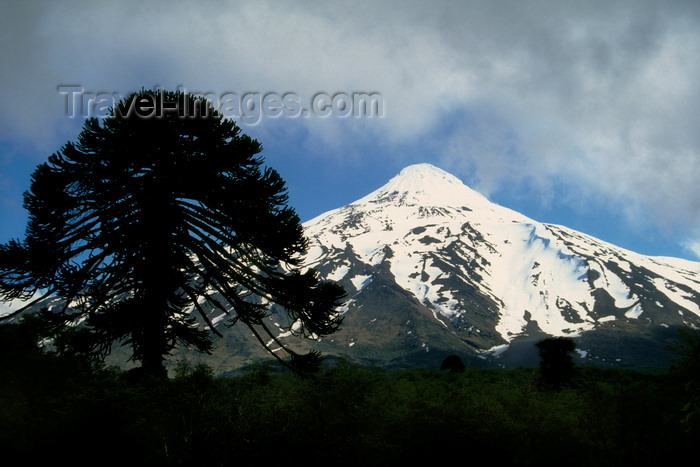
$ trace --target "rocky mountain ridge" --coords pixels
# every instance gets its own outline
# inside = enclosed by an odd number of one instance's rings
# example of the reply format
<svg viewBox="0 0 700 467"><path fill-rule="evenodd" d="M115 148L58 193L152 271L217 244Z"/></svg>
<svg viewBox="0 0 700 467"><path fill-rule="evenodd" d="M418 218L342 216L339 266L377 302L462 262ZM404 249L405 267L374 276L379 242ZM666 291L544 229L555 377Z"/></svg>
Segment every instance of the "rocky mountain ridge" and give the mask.
<svg viewBox="0 0 700 467"><path fill-rule="evenodd" d="M493 360L517 343L554 335L576 338L582 358L634 366L652 364L671 334L681 325L700 326L700 263L671 258L649 257L628 251L567 227L541 223L493 203L450 174L427 163L408 166L385 185L357 201L324 214L303 224L311 243L305 264L318 270L324 278L340 282L348 291L344 330L331 338L334 346L323 345L327 351L367 356L388 354L402 362L418 352L453 353ZM406 315L403 328L392 326L393 317ZM411 321L426 321L413 330Z"/></svg>
<svg viewBox="0 0 700 467"><path fill-rule="evenodd" d="M668 345L676 339L679 326L700 327L700 263L673 258L651 257L632 252L563 226L541 223L494 203L462 183L458 178L430 164L417 164L405 168L383 186L352 203L330 211L303 224L309 245L303 264L318 271L322 278L338 282L348 292L346 304L336 311L344 317L340 331L320 340L295 337L285 313L272 306L269 324L297 351L318 350L331 360L344 357L357 363L392 368L438 368L447 355L457 355L468 365L509 367L539 363L534 343L548 336L567 336L575 340L580 363L627 368L661 368L670 365ZM213 310L210 318L224 338L215 338L213 355L207 356L179 349L173 358L206 363L221 375L271 357L243 326L228 327L222 312ZM122 366L126 351L115 347L111 362Z"/></svg>

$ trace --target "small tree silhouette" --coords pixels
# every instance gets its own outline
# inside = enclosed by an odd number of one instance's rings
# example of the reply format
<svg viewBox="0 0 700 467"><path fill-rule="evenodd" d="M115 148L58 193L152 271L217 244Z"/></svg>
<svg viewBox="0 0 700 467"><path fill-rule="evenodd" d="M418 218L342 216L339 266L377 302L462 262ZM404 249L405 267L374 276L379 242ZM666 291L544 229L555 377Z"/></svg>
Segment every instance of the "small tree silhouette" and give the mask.
<svg viewBox="0 0 700 467"><path fill-rule="evenodd" d="M684 381L687 401L684 407L685 416L683 421L689 433L700 434L700 330L685 326L678 329L678 337L668 348L677 355L673 362L672 371Z"/></svg>
<svg viewBox="0 0 700 467"><path fill-rule="evenodd" d="M573 375L574 364L571 353L575 350L575 344L572 339L563 337L552 337L540 341L535 345L539 348L541 378L548 384L555 387L559 387L570 380Z"/></svg>
<svg viewBox="0 0 700 467"><path fill-rule="evenodd" d="M448 355L443 361L440 367L440 370L448 370L451 372L462 372L465 370L465 366L461 359L456 355Z"/></svg>
<svg viewBox="0 0 700 467"><path fill-rule="evenodd" d="M685 326L678 329L677 339L668 347L676 356L673 361L673 370L688 380L700 385L700 330Z"/></svg>

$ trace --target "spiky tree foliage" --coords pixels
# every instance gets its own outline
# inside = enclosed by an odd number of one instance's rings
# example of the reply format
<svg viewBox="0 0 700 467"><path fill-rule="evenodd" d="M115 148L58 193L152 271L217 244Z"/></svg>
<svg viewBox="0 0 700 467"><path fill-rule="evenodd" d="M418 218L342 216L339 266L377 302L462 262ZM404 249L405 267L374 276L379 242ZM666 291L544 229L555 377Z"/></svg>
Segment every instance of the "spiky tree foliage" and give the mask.
<svg viewBox="0 0 700 467"><path fill-rule="evenodd" d="M208 319L213 308L229 314L232 322L247 326L265 347L273 335L265 324L271 302L286 308L298 332L323 336L338 330L339 320L333 315L345 292L336 284L319 281L315 271L299 272L300 258L307 245L298 216L288 204L285 184L277 172L263 166L260 143L243 134L234 122L222 118L206 101L181 92L142 91L122 100L106 120L87 119L76 142L69 142L36 169L24 201L29 217L25 241L15 240L0 246L0 299L28 299L36 293L60 299L64 307L49 314L61 325L82 320L89 331L92 352L106 354L114 341L122 340L132 345L134 357L148 373L164 373L164 357L180 343L208 352L212 345L212 333L219 333ZM315 354L304 357L287 348L297 367L315 362ZM193 317L198 315L208 327L196 326Z"/></svg>

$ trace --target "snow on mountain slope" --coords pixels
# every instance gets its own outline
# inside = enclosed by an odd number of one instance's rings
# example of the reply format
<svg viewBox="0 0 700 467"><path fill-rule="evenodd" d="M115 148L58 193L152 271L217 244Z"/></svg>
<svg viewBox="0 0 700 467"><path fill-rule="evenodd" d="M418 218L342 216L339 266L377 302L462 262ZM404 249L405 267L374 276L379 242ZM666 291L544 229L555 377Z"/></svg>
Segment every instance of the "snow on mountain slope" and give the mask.
<svg viewBox="0 0 700 467"><path fill-rule="evenodd" d="M429 164L418 164L407 167L385 185L353 203L326 213L303 224L310 243L305 264L320 271L324 277L347 284L349 295L348 312L361 301L362 292L380 269L388 271L400 287L431 311L441 326L454 326L465 340L476 342L484 350L498 346L526 333L534 322L543 334L575 336L616 320L653 322L659 325L700 324L700 263L639 255L562 226L539 223L507 208L492 203L450 174Z"/></svg>
<svg viewBox="0 0 700 467"><path fill-rule="evenodd" d="M322 339L302 339L289 331L296 325L272 306L269 327L279 330L278 339L293 340L292 346L389 368L426 367L438 368L445 355L458 354L476 365L513 365L537 363L533 343L546 336L574 337L581 357L616 366L657 368L669 364L667 345L676 338L675 329L683 324L700 328L700 263L673 258L643 256L563 226L541 223L490 201L447 172L426 163L407 167L380 188L350 204L328 212L303 224L310 245L304 260L324 278L338 282L348 291L347 303L338 311L345 315L340 331ZM211 319L225 336L209 361L219 372L229 371L268 356L245 328L220 325L222 313L213 310Z"/></svg>

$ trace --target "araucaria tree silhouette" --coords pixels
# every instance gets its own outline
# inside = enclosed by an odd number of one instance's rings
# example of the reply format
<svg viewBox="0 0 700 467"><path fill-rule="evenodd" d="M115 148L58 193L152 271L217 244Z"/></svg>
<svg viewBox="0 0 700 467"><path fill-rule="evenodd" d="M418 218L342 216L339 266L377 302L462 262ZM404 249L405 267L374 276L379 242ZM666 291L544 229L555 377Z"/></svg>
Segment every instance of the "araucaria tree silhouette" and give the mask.
<svg viewBox="0 0 700 467"><path fill-rule="evenodd" d="M211 312L217 309L229 314L231 323L246 325L269 351L271 341L288 351L290 361L270 352L283 362L298 369L318 362L318 353L300 355L277 340L265 323L272 302L288 311L296 333L321 336L335 332L341 323L335 311L345 297L344 289L333 283L320 281L315 271L300 272L300 256L308 246L298 216L288 204L285 184L277 172L263 166L260 143L243 134L234 122L222 118L205 100L185 93L144 89L122 100L105 120L87 119L76 143L69 142L36 169L24 201L29 217L25 241L14 240L0 246L0 300L29 299L37 294L58 299L62 305L45 314L57 323L56 330L79 321L88 332L89 353L106 355L115 341L128 342L146 374L165 375L165 357L179 344L207 352L212 349L212 333L221 335L210 321Z"/></svg>

